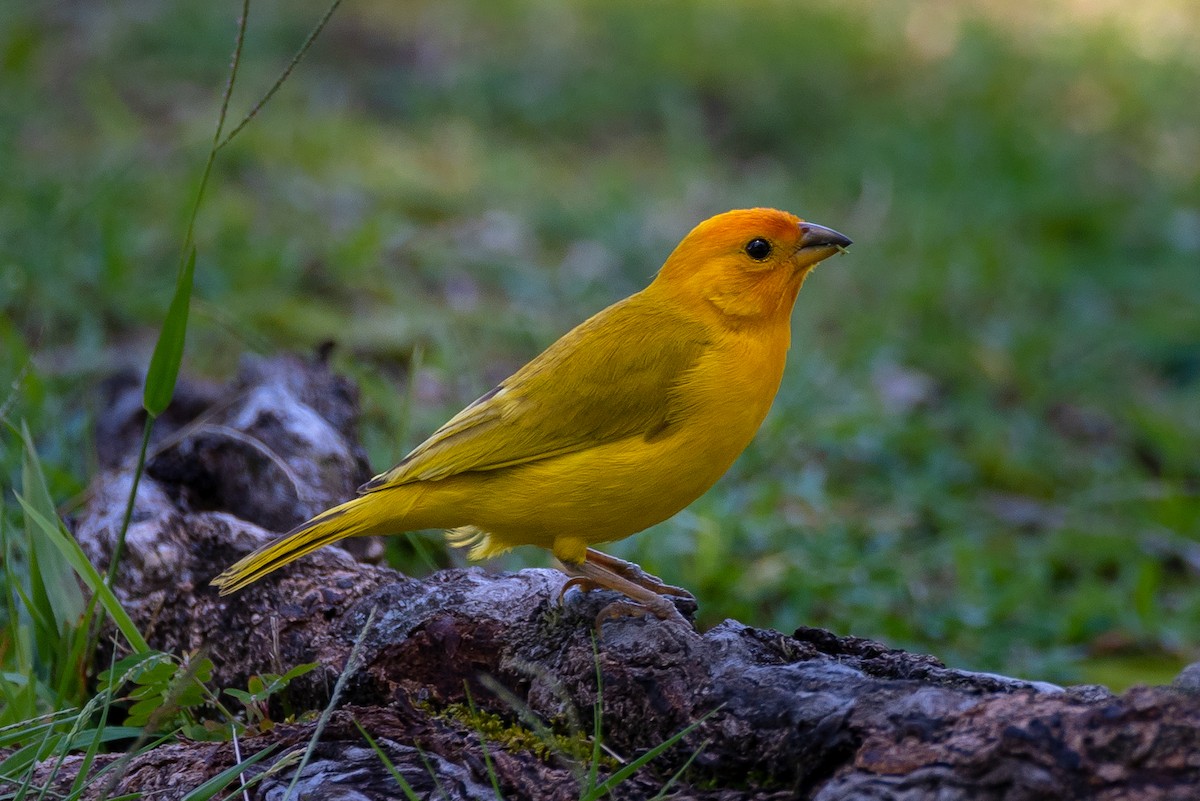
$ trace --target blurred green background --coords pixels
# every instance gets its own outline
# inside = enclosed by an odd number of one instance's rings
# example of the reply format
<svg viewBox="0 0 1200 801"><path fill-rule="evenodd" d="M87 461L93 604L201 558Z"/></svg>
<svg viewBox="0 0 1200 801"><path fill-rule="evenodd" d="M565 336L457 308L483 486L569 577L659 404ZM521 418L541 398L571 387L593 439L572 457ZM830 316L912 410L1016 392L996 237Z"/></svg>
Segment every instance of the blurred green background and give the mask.
<svg viewBox="0 0 1200 801"><path fill-rule="evenodd" d="M366 439L374 467L385 469L447 417L591 313L643 286L676 242L699 220L734 206L780 206L849 234L855 246L816 271L796 305L793 351L779 399L756 441L719 486L674 519L611 548L698 595L705 626L729 617L786 631L811 624L936 654L952 665L1060 681L1161 683L1200 654L1200 54L1200 7L1192 0L1007 2L622 0L423 2L347 2L278 96L220 156L197 226L196 296L184 369L194 376L228 377L240 355L339 344L337 364L364 385ZM90 440L97 382L120 367L144 368L173 286L180 244L216 116L241 5L197 2L0 3L0 414L29 422L58 498L76 496L94 469ZM274 80L325 8L319 1L255 3L231 114L237 120ZM16 440L5 430L2 481L12 487L20 470ZM494 566L548 565L545 553L527 549ZM7 490L3 515L11 527L18 518Z"/></svg>

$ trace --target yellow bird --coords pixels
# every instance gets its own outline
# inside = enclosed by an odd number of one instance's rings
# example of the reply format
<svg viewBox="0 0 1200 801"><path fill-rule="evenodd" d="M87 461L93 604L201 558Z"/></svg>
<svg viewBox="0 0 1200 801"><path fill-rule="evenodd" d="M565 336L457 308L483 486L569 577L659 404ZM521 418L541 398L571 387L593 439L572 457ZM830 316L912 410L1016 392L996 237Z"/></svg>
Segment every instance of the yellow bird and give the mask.
<svg viewBox="0 0 1200 801"><path fill-rule="evenodd" d="M671 517L713 486L750 442L770 408L781 381L790 340L790 314L802 284L813 266L851 243L843 234L772 208L729 211L700 223L681 241L647 288L597 313L451 419L395 466L362 486L356 498L324 512L230 566L212 582L224 594L234 592L311 551L347 537L442 528L455 546L471 546L470 559L484 559L524 544L548 548L574 578L566 586L615 589L633 601L611 604L600 616L652 613L662 619L682 618L664 594L691 597L685 590L664 584L635 565L598 552L589 546L621 539Z"/></svg>

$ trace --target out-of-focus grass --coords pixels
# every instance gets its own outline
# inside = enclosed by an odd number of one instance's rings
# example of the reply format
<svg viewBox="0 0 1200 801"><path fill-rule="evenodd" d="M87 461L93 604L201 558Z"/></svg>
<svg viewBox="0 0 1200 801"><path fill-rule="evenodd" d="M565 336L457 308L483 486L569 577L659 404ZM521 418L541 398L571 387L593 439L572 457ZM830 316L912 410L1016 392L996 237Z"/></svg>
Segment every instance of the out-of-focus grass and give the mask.
<svg viewBox="0 0 1200 801"><path fill-rule="evenodd" d="M1200 13L1189 0L1115 6L1072 0L1035 14L1012 4L715 2L503 2L348 3L273 105L222 155L198 228L197 288L186 368L219 376L242 350L308 349L327 338L341 343L340 363L365 383L368 447L381 470L452 413L590 313L644 285L677 240L699 219L731 207L774 204L848 233L856 245L815 272L797 304L792 358L778 401L759 438L720 485L680 516L612 549L697 592L705 624L729 616L782 629L816 624L938 654L954 665L1063 680L1160 681L1198 651L1200 615L1200 110L1196 102ZM0 0L0 339L0 401L8 419L28 418L57 495L69 498L88 478L90 387L115 366L143 366L173 284L177 250L232 44L236 7L177 2L40 6ZM266 88L323 7L311 2L253 5L238 109ZM2 475L15 476L18 452L6 441ZM411 353L423 351L407 414ZM529 551L506 564L545 564L544 554Z"/></svg>

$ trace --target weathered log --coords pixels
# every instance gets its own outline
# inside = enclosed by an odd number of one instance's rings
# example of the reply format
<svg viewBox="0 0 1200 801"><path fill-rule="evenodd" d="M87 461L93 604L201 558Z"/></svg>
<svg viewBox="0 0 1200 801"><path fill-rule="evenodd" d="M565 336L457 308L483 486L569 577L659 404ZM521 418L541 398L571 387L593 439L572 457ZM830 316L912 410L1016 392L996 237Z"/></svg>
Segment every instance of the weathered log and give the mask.
<svg viewBox="0 0 1200 801"><path fill-rule="evenodd" d="M676 798L951 799L1200 798L1200 696L1171 688L1141 688L1117 698L1100 687L1067 688L945 668L935 657L901 652L870 641L803 627L789 635L727 621L704 633L652 618L611 620L596 638L593 621L611 594L572 592L559 604L564 575L549 569L492 575L478 568L445 570L420 581L355 559L337 547L326 548L231 597L219 598L207 582L232 560L318 509L345 497L366 473L355 435L355 393L321 364L281 359L250 361L232 387L197 400L185 392L179 407L196 410L161 438L141 488L115 591L155 648L177 652L203 649L215 661L217 687L244 687L249 676L314 661L322 665L290 687L290 703L315 710L325 704L357 638L363 637L362 658L300 784L325 798L395 798L397 785L352 722L363 723L422 797L493 798L493 778L506 798L579 798L581 777L571 759L482 741L479 730L447 711L468 700L512 723L532 714L559 732L591 732L597 705L606 747L629 759L696 723L679 743L620 785L615 798L650 798L692 756L691 767L672 788ZM166 745L133 760L115 792L154 791L158 798L174 798L234 763L231 744ZM74 530L97 565L109 558L129 487L128 460L110 457ZM108 454L131 454L134 409L117 390L102 427ZM242 744L243 757L278 741L283 747L260 770L312 735L310 723L284 725ZM252 790L252 797L280 799L293 771L288 768Z"/></svg>

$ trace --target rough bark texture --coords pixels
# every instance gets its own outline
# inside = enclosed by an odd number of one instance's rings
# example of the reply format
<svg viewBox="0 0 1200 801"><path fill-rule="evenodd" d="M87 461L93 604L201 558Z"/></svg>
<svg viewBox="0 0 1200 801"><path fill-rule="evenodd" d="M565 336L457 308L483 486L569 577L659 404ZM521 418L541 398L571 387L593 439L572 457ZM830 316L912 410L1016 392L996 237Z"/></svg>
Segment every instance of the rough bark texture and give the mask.
<svg viewBox="0 0 1200 801"><path fill-rule="evenodd" d="M375 622L365 635L361 662L299 783L313 798L401 798L397 783L354 726L355 719L369 731L419 796L455 799L494 798L493 778L506 799L572 799L581 797L580 770L564 757L544 757L492 740L485 755L478 730L443 710L467 699L515 724L531 713L561 732L590 732L600 669L603 740L617 754L630 759L702 720L681 742L617 788L613 798L652 798L691 755L696 757L670 797L717 799L1190 799L1200 797L1200 697L1175 688L1136 689L1118 698L1099 687L1062 688L947 668L936 659L806 627L788 635L728 621L704 633L653 619L620 619L606 623L594 640L594 616L612 596L572 593L557 603L564 576L549 569L494 575L479 569L445 570L419 581L357 560L339 548L327 548L230 598L219 598L207 582L230 562L311 513L350 495L367 470L355 433L356 399L353 388L318 362L251 360L229 388L183 387L139 491L116 591L154 647L176 653L204 648L216 664L216 687L245 687L249 676L319 661L320 666L291 687L290 703L315 710L325 704L372 609ZM76 536L97 565L109 559L129 486L128 464L140 426L136 403L114 382L99 431L105 472L94 481L90 502L74 527ZM173 800L235 762L231 744L169 744L133 760L112 793L140 792ZM315 724L289 724L240 744L244 758L275 742L282 748L250 772L264 771L285 752L307 744ZM294 770L288 767L251 790L254 798L281 799ZM69 782L73 762L67 762L59 781Z"/></svg>

